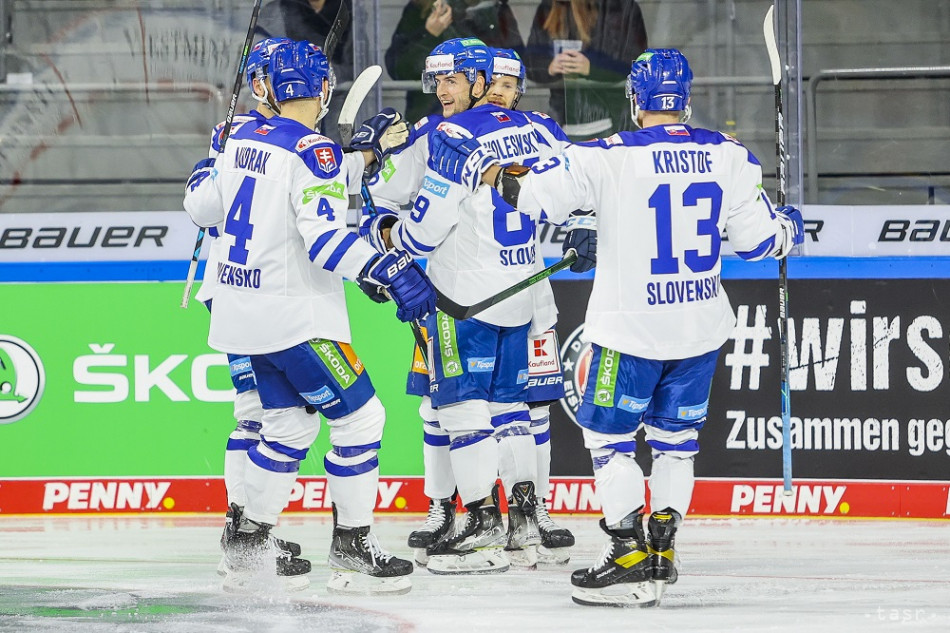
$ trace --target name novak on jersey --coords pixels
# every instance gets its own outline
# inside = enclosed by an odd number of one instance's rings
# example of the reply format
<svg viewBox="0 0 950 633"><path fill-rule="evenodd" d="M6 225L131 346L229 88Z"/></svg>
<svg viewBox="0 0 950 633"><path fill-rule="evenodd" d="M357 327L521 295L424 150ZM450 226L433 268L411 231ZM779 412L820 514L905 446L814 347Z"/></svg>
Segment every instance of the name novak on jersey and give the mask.
<svg viewBox="0 0 950 633"><path fill-rule="evenodd" d="M262 174L266 174L266 165L272 153L250 147L239 147L235 154L234 167L238 169L243 169Z"/></svg>

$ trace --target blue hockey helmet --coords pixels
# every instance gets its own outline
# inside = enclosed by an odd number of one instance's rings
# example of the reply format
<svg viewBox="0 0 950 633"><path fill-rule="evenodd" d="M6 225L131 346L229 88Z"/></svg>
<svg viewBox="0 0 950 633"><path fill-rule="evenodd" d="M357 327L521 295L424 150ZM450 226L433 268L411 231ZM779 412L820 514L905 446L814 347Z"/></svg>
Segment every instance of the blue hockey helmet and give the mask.
<svg viewBox="0 0 950 633"><path fill-rule="evenodd" d="M635 122L637 118L637 111L682 111L688 119L691 83L693 75L686 58L678 49L646 49L632 64L626 85L626 93L631 102Z"/></svg>
<svg viewBox="0 0 950 633"><path fill-rule="evenodd" d="M492 51L482 40L473 37L448 40L436 46L425 60L425 68L422 75L423 92L429 94L434 93L436 89L436 76L457 73L464 73L469 83L474 85L480 71L485 75L486 86L490 79L493 58Z"/></svg>
<svg viewBox="0 0 950 633"><path fill-rule="evenodd" d="M268 75L271 53L281 44L292 43L291 39L282 37L280 38L270 38L262 40L254 44L248 56L245 69L245 73L248 85L253 92L253 79L257 78L262 81Z"/></svg>
<svg viewBox="0 0 950 633"><path fill-rule="evenodd" d="M492 49L493 56L492 75L503 75L516 77L518 80L518 89L521 94L524 94L526 87L526 70L523 62L517 52L512 49L496 48Z"/></svg>
<svg viewBox="0 0 950 633"><path fill-rule="evenodd" d="M299 41L279 46L273 52L271 58L271 81L277 101L282 102L294 99L307 98L319 98L322 106L320 119L326 114L335 84L335 76L327 58L321 48L306 41ZM328 89L324 90L324 80L328 81Z"/></svg>

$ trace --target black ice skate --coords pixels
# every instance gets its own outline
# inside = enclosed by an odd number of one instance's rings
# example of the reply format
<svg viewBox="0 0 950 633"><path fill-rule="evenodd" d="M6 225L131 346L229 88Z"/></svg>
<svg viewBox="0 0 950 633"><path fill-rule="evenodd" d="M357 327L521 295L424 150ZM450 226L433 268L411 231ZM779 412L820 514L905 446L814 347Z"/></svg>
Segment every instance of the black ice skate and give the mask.
<svg viewBox="0 0 950 633"><path fill-rule="evenodd" d="M512 485L512 494L508 501L508 521L507 542L504 549L512 566L516 567L532 569L536 568L538 561L538 548L541 543L541 537L536 516L537 501L533 482L520 482Z"/></svg>
<svg viewBox="0 0 950 633"><path fill-rule="evenodd" d="M336 525L336 510L334 506L334 525L332 542L328 562L332 573L327 585L328 592L343 594L401 594L408 593L412 586L409 576L413 570L413 562L395 557L384 550L374 535L370 533L370 526L350 528Z"/></svg>
<svg viewBox="0 0 950 633"><path fill-rule="evenodd" d="M538 549L538 562L542 564L567 564L570 559L570 549L575 543L575 537L568 529L561 527L555 523L548 513L547 507L543 500L539 499L536 507L535 514L541 536L541 544Z"/></svg>
<svg viewBox="0 0 950 633"><path fill-rule="evenodd" d="M455 525L456 512L455 493L449 499L431 499L428 514L423 527L410 533L408 540L408 546L415 549L415 563L421 567L425 567L428 562L427 548L433 545L451 532Z"/></svg>
<svg viewBox="0 0 950 633"><path fill-rule="evenodd" d="M678 574L675 564L674 544L676 530L681 520L681 515L670 507L666 509L652 513L648 522L649 543L648 547L652 568L652 575L655 585L657 604L659 604L666 585L675 583L678 578Z"/></svg>
<svg viewBox="0 0 950 633"><path fill-rule="evenodd" d="M240 523L243 513L243 508L234 503L231 503L225 518L225 526L220 541L220 545L223 553L227 541L237 528ZM276 548L288 554L291 558L300 556L301 552L301 548L299 544L292 542L282 540L271 534L269 537ZM228 575L227 556L223 555L217 569L218 575L223 576Z"/></svg>
<svg viewBox="0 0 950 633"><path fill-rule="evenodd" d="M272 526L267 524L259 524L242 517L241 522L237 527L232 522L232 528L226 535L224 546L226 573L223 588L227 591L243 592L263 590L273 588L275 584L287 591L299 591L309 587L309 580L306 575L312 569L309 560L293 557L287 552L277 548L270 533ZM254 528L253 531L241 531L241 528Z"/></svg>
<svg viewBox="0 0 950 633"><path fill-rule="evenodd" d="M507 540L499 508L498 489L497 484L493 489L490 503L480 500L467 505L464 519L454 533L439 541L427 549L428 561L427 569L434 574L486 574L506 572L511 566L503 550Z"/></svg>
<svg viewBox="0 0 950 633"><path fill-rule="evenodd" d="M604 519L600 520L600 527L611 539L598 561L592 568L574 571L571 580L575 588L572 597L575 603L591 606L645 607L656 605L650 556L647 550L642 521L643 514L639 512L630 516L633 525L619 529L608 528Z"/></svg>

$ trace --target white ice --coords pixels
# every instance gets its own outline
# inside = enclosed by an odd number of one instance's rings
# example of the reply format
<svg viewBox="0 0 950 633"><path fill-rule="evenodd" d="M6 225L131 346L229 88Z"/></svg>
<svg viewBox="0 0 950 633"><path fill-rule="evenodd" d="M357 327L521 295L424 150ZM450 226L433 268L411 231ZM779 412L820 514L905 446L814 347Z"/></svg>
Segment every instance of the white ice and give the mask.
<svg viewBox="0 0 950 633"><path fill-rule="evenodd" d="M575 533L578 542L569 566L476 577L440 577L416 569L411 594L384 598L330 596L324 588L330 532L329 516L291 514L282 518L277 535L300 542L314 563L311 589L297 594L273 594L252 598L223 593L215 570L219 557L218 544L223 518L218 516L72 517L0 517L0 631L54 632L205 633L339 631L582 631L586 632L794 631L843 633L904 630L950 631L950 524L944 521L846 521L739 519L687 519L676 539L682 565L679 583L668 587L661 607L646 609L588 608L571 603L570 570L592 564L605 542L594 517L556 518ZM423 520L418 516L379 516L375 529L383 545L398 555L409 556L405 535Z"/></svg>

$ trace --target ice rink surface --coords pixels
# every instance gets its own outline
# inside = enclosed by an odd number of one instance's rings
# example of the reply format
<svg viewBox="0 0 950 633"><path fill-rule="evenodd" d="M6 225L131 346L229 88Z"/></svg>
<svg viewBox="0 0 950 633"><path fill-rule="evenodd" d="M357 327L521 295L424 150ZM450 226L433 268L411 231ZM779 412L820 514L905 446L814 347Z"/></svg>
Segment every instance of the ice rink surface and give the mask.
<svg viewBox="0 0 950 633"><path fill-rule="evenodd" d="M328 515L287 515L275 533L301 543L314 565L310 589L304 592L250 597L224 593L215 572L223 516L73 517L0 517L0 631L34 632L223 633L445 631L634 631L682 633L688 631L803 631L807 632L950 631L950 523L943 521L830 521L785 519L688 519L676 538L681 564L680 582L668 588L661 607L646 609L587 608L571 603L570 570L592 564L606 542L593 517L556 518L575 533L578 542L570 565L489 576L441 577L416 569L410 594L383 598L330 596L323 586L329 575L326 564L331 528ZM423 521L421 516L380 516L374 529L386 549L408 558L405 536Z"/></svg>

